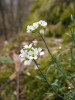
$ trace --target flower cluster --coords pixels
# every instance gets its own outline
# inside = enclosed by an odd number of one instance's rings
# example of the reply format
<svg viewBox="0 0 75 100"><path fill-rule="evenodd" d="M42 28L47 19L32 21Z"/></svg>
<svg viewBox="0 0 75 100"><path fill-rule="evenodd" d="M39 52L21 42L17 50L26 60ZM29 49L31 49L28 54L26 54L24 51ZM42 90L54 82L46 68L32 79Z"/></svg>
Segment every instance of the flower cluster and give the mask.
<svg viewBox="0 0 75 100"><path fill-rule="evenodd" d="M33 23L33 25L29 25L28 24L27 29L28 34L30 32L34 32L34 31L39 29L40 28L45 28L47 26L47 22L46 22L42 20L41 20L38 22Z"/></svg>
<svg viewBox="0 0 75 100"><path fill-rule="evenodd" d="M24 49L21 49L20 53L21 51L20 58L21 62L25 61L24 62L24 65L29 65L30 64L32 60L36 60L39 56L44 55L44 53L40 47L38 48L36 48L32 47L33 43L32 43L28 45L26 45L22 48Z"/></svg>

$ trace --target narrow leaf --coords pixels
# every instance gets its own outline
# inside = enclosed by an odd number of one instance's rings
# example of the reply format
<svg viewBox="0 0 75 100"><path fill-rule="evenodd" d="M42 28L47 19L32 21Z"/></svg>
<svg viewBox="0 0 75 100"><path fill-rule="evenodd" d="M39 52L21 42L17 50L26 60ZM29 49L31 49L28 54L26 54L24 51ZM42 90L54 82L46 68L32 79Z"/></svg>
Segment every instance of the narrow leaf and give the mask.
<svg viewBox="0 0 75 100"><path fill-rule="evenodd" d="M73 22L73 15L71 13L71 19Z"/></svg>
<svg viewBox="0 0 75 100"><path fill-rule="evenodd" d="M58 80L57 78L54 83L50 84L54 86L59 87L58 82L57 84Z"/></svg>
<svg viewBox="0 0 75 100"><path fill-rule="evenodd" d="M46 73L46 77L48 73L51 68L51 66L50 66L47 71Z"/></svg>
<svg viewBox="0 0 75 100"><path fill-rule="evenodd" d="M67 35L71 37L73 36L68 33L64 33Z"/></svg>
<svg viewBox="0 0 75 100"><path fill-rule="evenodd" d="M71 78L75 78L75 74L71 74Z"/></svg>
<svg viewBox="0 0 75 100"><path fill-rule="evenodd" d="M35 76L36 78L42 81L47 81L45 79L39 76Z"/></svg>
<svg viewBox="0 0 75 100"><path fill-rule="evenodd" d="M46 73L46 77L48 73L51 68L55 66L54 65L50 65L50 66L47 71Z"/></svg>

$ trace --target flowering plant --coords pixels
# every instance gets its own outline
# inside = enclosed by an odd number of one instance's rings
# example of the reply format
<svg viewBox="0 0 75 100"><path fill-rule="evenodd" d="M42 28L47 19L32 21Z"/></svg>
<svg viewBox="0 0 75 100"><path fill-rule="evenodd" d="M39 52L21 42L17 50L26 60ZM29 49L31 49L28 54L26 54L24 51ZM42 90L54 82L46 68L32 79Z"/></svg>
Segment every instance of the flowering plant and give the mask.
<svg viewBox="0 0 75 100"><path fill-rule="evenodd" d="M21 53L20 56L21 62L24 61L24 65L27 65L31 63L31 61L35 61L33 62L35 63L43 78L42 78L39 76L35 77L37 78L44 81L48 84L48 86L52 88L55 94L55 95L59 96L59 97L64 99L65 97L65 100L68 100L72 98L69 96L70 92L65 92L67 93L62 92L62 95L60 95L59 91L60 93L59 88L62 86L56 83L60 80L56 80L55 83L50 83L47 78L48 71L50 70L50 66L48 69L46 73L47 74L44 74L37 63L36 59L40 56L43 55L44 55L44 53L40 47L39 48L35 48L31 45L34 45L35 42L34 42L30 44L23 47L25 48L21 49ZM45 40L40 31L41 29L45 29L47 25L47 22L46 22L42 20L41 20L38 22L33 23L33 25L27 26L27 31L28 33L32 32L32 33L36 32L39 33L39 34L43 41L49 54L51 57L54 64L56 64L54 67L55 69L59 71L62 75L62 76L66 77L64 78L66 79L71 82L71 83L73 87L73 91L71 91L72 97L74 100L75 96L75 91L74 93L75 86L75 82L73 78L73 77L75 74L73 73L73 59L74 61L73 56L73 51L72 53L73 49L74 37L74 20L72 14L71 16L73 23L73 29L71 37L72 37L72 46L70 50L71 52L71 70L72 74L71 72L70 75L67 75L67 74L63 68L61 66L63 65L59 63L57 59L59 57L56 57L53 55L48 47L48 46Z"/></svg>

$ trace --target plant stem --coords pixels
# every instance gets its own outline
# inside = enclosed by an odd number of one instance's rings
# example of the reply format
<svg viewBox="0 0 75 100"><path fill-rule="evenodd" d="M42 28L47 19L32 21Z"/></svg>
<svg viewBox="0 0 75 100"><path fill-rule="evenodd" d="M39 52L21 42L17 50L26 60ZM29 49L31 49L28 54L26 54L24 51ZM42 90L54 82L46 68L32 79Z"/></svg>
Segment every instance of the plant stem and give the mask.
<svg viewBox="0 0 75 100"><path fill-rule="evenodd" d="M39 31L40 36L44 42L45 46L46 46L47 50L53 59L54 59L54 57L51 53L47 45L47 44L44 39L40 33Z"/></svg>
<svg viewBox="0 0 75 100"><path fill-rule="evenodd" d="M60 65L58 63L56 59L52 54L49 49L46 42L40 33L39 31L40 36L42 39L46 47L48 52L52 58L53 62L57 64L57 68L61 73L62 71L62 73L65 77L67 79L70 81L71 81L71 82L75 88L75 86L73 82L72 82L70 78L68 78L67 74L60 69Z"/></svg>
<svg viewBox="0 0 75 100"><path fill-rule="evenodd" d="M54 87L52 87L52 84L51 86L46 77L41 70L38 65L36 61L37 60L33 60L41 74L45 80L49 87L51 87L55 93L57 95L62 98L64 98L62 96L57 93Z"/></svg>
<svg viewBox="0 0 75 100"><path fill-rule="evenodd" d="M61 70L59 65L57 61L56 60L56 59L52 54L49 49L46 42L40 33L39 31L39 33L41 37L44 42L45 46L46 46L47 50L52 58L53 62L57 64L58 69L62 72L65 77L67 77L66 73Z"/></svg>
<svg viewBox="0 0 75 100"><path fill-rule="evenodd" d="M75 28L74 24L75 14L75 0L74 1L74 8L73 21L73 27L72 36L72 40L71 53L71 73L73 73L73 50L74 38L74 26Z"/></svg>

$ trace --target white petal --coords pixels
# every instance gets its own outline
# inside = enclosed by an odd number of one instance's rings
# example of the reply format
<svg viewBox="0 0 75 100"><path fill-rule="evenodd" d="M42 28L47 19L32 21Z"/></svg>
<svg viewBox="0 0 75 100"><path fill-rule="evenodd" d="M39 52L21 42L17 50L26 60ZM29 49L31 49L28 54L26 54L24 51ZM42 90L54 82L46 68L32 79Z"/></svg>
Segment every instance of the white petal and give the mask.
<svg viewBox="0 0 75 100"><path fill-rule="evenodd" d="M28 45L25 45L24 48L28 48Z"/></svg>
<svg viewBox="0 0 75 100"><path fill-rule="evenodd" d="M44 30L42 28L40 31L41 34L44 34Z"/></svg>
<svg viewBox="0 0 75 100"><path fill-rule="evenodd" d="M28 55L32 55L32 53L34 52L30 51L29 50Z"/></svg>
<svg viewBox="0 0 75 100"><path fill-rule="evenodd" d="M35 29L39 28L38 27L38 23L37 22L33 23L34 30Z"/></svg>
<svg viewBox="0 0 75 100"><path fill-rule="evenodd" d="M29 60L30 58L30 60L34 59L34 57L30 56Z"/></svg>
<svg viewBox="0 0 75 100"><path fill-rule="evenodd" d="M29 46L29 48L31 48L33 43L32 42Z"/></svg>
<svg viewBox="0 0 75 100"><path fill-rule="evenodd" d="M41 56L44 55L44 52L41 52L40 54Z"/></svg>
<svg viewBox="0 0 75 100"><path fill-rule="evenodd" d="M37 57L37 56L35 56L34 58L36 61Z"/></svg>
<svg viewBox="0 0 75 100"><path fill-rule="evenodd" d="M36 46L37 42L38 41L32 41L35 46Z"/></svg>
<svg viewBox="0 0 75 100"><path fill-rule="evenodd" d="M31 41L35 44L38 42L36 41Z"/></svg>
<svg viewBox="0 0 75 100"><path fill-rule="evenodd" d="M24 65L30 65L31 64L31 60L26 60L28 61L24 61Z"/></svg>
<svg viewBox="0 0 75 100"><path fill-rule="evenodd" d="M39 52L43 50L39 47L38 50Z"/></svg>
<svg viewBox="0 0 75 100"><path fill-rule="evenodd" d="M34 54L37 55L38 53L38 49L36 47L34 50Z"/></svg>

